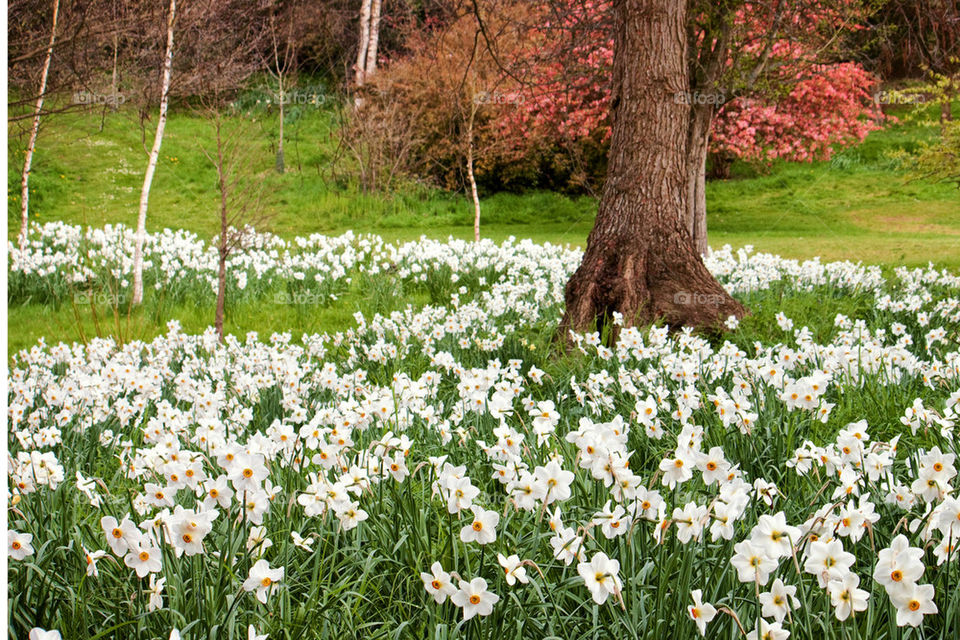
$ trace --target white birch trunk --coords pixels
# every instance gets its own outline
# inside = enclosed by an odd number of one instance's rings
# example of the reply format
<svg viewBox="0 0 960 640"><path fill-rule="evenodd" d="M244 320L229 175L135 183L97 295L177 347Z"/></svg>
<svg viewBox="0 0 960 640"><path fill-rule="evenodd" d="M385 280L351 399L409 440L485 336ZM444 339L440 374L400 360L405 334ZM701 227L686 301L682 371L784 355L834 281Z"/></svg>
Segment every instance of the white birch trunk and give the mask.
<svg viewBox="0 0 960 640"><path fill-rule="evenodd" d="M382 0L372 0L372 12L370 20L370 31L368 47L366 56L365 73L365 81L375 74L377 66L377 60L379 33L382 5Z"/></svg>
<svg viewBox="0 0 960 640"><path fill-rule="evenodd" d="M372 5L372 0L363 0L361 5L360 22L360 39L359 46L355 68L355 84L359 87L363 86L365 79L366 63L367 53L370 41L370 21Z"/></svg>
<svg viewBox="0 0 960 640"><path fill-rule="evenodd" d="M284 122L286 95L285 97L284 73L278 72L279 104L279 139L276 159L275 164L275 168L277 172L283 174L285 170L284 145Z"/></svg>
<svg viewBox="0 0 960 640"><path fill-rule="evenodd" d="M170 8L168 20L166 52L163 71L160 109L154 143L149 158L141 194L135 243L134 264L134 275L132 304L141 304L143 299L143 247L145 239L145 224L150 190L158 159L162 141L166 120L172 65L175 11L176 7L176 0L170 0Z"/></svg>
<svg viewBox="0 0 960 640"><path fill-rule="evenodd" d="M54 0L51 30L51 35L41 76L39 92L35 108L33 122L24 161L21 186L21 228L19 240L19 247L21 251L25 250L29 232L29 179L32 163L32 159L38 134L41 114L56 36L56 31L59 9L59 0Z"/></svg>
<svg viewBox="0 0 960 640"><path fill-rule="evenodd" d="M113 111L118 110L119 102L118 69L118 49L119 45L118 38L118 33L116 30L113 35L113 63L111 79L111 84L112 98L111 107Z"/></svg>
<svg viewBox="0 0 960 640"><path fill-rule="evenodd" d="M467 155L467 170L471 191L475 214L474 223L474 238L475 242L479 242L480 238L480 219L481 211L474 171L473 150L473 135L474 123L477 106L475 102L472 102L470 118L468 126Z"/></svg>

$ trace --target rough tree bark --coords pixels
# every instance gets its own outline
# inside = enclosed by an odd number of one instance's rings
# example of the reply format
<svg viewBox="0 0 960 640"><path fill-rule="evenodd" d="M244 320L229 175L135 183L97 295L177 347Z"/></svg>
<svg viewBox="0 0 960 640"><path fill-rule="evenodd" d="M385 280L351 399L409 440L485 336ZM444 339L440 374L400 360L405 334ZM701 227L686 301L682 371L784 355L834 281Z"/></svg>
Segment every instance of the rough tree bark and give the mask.
<svg viewBox="0 0 960 640"><path fill-rule="evenodd" d="M706 255L708 249L706 215L706 196L705 192L706 176L706 164L709 142L709 134L714 112L713 104L694 105L691 111L688 132L688 142L685 171L687 198L687 210L686 217L688 229L698 255Z"/></svg>
<svg viewBox="0 0 960 640"><path fill-rule="evenodd" d="M139 305L143 299L143 248L145 237L145 226L150 190L160 151L166 120L171 75L174 38L174 26L176 6L176 0L170 0L167 30L167 39L161 89L160 109L154 143L149 158L141 193L135 242L132 304Z"/></svg>
<svg viewBox="0 0 960 640"><path fill-rule="evenodd" d="M687 201L687 218L688 226L695 248L700 255L706 255L708 248L706 212L706 163L708 154L711 125L714 117L726 98L726 92L720 87L729 52L729 45L733 23L729 6L720 6L707 26L700 32L692 21L688 24L687 45L687 55L691 88L687 95L689 107L688 142L686 161Z"/></svg>
<svg viewBox="0 0 960 640"><path fill-rule="evenodd" d="M708 271L693 244L686 219L687 197L685 166L688 142L689 105L675 99L676 95L689 89L686 49L686 3L673 0L615 0L614 5L614 57L612 75L612 131L607 175L596 220L581 264L566 286L566 311L559 328L561 338L568 341L569 331L601 329L614 311L623 315L625 325L662 321L673 327L688 326L704 329L720 329L727 316L744 316L746 309L731 297Z"/></svg>
<svg viewBox="0 0 960 640"><path fill-rule="evenodd" d="M19 238L19 247L21 251L25 250L29 232L29 179L35 147L39 129L41 113L45 97L47 81L56 39L56 33L59 8L59 0L54 0L52 16L51 34L41 75L39 91L34 111L34 118L25 155L21 184L21 228Z"/></svg>

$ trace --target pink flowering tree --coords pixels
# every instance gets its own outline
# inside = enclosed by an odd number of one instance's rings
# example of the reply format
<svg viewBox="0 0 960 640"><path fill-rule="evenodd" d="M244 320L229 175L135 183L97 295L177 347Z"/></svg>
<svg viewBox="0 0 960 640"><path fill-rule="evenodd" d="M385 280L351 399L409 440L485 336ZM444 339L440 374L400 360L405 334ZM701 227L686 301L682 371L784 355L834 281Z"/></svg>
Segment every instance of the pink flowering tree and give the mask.
<svg viewBox="0 0 960 640"><path fill-rule="evenodd" d="M873 102L873 90L877 79L854 62L815 66L795 72L786 84L790 90L784 95L766 96L762 94L738 97L720 107L711 127L709 148L715 159L714 168L718 176L725 176L725 169L734 158L756 163L765 163L775 160L802 162L829 159L836 149L863 141L868 133L880 127L883 115Z"/></svg>
<svg viewBox="0 0 960 640"><path fill-rule="evenodd" d="M879 127L882 117L872 98L878 80L857 63L841 61L838 33L857 28L867 14L858 0L782 0L775 2L692 0L687 41L690 86L674 97L689 106L687 157L688 225L697 249L706 252L705 172L708 153L713 153L713 167L721 174L734 158L760 164L775 160L808 161L827 159L836 149L862 141L869 132ZM609 22L611 7L609 0L555 0L541 26L531 27L526 57L534 71L532 80L520 88L526 97L520 108L502 112L499 125L507 138L513 140L518 156L523 155L524 145L549 141L562 145L588 136L605 141L609 136L610 84L613 48Z"/></svg>

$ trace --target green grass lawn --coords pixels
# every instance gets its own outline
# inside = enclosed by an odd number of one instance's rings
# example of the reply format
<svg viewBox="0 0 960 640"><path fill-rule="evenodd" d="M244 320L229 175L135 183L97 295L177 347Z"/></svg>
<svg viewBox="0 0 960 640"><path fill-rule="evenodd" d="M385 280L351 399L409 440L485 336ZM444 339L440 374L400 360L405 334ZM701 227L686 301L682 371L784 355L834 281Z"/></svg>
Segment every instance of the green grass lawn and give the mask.
<svg viewBox="0 0 960 640"><path fill-rule="evenodd" d="M828 162L805 164L778 163L761 173L745 165L735 164L732 179L708 182L708 223L711 245L748 246L790 257L859 260L886 265L925 265L929 260L954 269L960 268L960 193L953 185L911 180L888 155L897 149L914 147L933 133L914 124L898 124L870 135L863 145L843 151ZM351 229L378 233L388 240L409 240L422 236L472 238L472 205L465 196L414 185L388 195L363 194L330 169L336 150L334 113L329 110L306 110L287 125L286 174L273 171L277 116L261 113L249 126L247 135L264 188L264 208L270 216L266 228L287 238L317 232L335 234ZM71 113L48 119L41 130L31 178L31 219L99 226L109 223L135 224L147 148L152 141L154 122L148 121L144 132L133 109L122 109L101 119L101 112ZM218 229L215 171L200 145L212 145L212 124L190 111L174 111L170 116L150 200L148 229L185 228L211 238ZM27 347L43 335L71 341L116 332L129 338L148 338L163 331L167 319L178 318L188 331L199 331L213 322L213 310L158 305L117 320L110 309L93 311L26 303L9 308L10 350ZM583 246L596 210L596 199L541 192L520 194L502 193L483 198L482 236L500 241L510 236ZM296 336L304 331L333 330L350 324L353 311L366 310L363 295L345 297L337 307L306 314L266 312L254 305L230 309L226 324L231 332L290 330ZM19 171L24 141L11 126L8 153L8 238L14 238L19 227Z"/></svg>
<svg viewBox="0 0 960 640"><path fill-rule="evenodd" d="M735 165L733 179L708 183L708 224L711 244L753 245L759 249L794 257L846 258L878 263L919 265L931 260L953 267L960 267L960 192L951 185L912 180L887 156L892 150L914 147L933 133L914 124L900 124L872 134L863 145L843 151L828 162L805 164L777 164L761 174L745 165ZM336 150L335 118L331 110L309 110L287 126L287 174L273 173L277 116L261 113L247 129L256 165L264 180L264 201L269 229L286 237L317 232L338 233L348 229L376 232L389 239L408 240L422 235L472 237L472 205L465 196L414 185L388 195L362 194L330 170ZM100 112L74 113L49 119L40 133L31 182L31 208L34 221L62 220L76 224L135 223L147 148L152 140L154 122L146 122L146 142L135 111L129 109L107 114L101 130ZM183 227L211 237L217 230L215 172L200 146L211 144L212 124L192 112L171 113L151 194L148 228ZM512 235L543 241L582 244L592 224L597 202L589 197L570 198L555 193L535 192L522 194L499 193L483 198L482 234L497 240ZM14 237L19 225L19 178L16 168L22 165L22 140L11 136L8 208L9 237Z"/></svg>

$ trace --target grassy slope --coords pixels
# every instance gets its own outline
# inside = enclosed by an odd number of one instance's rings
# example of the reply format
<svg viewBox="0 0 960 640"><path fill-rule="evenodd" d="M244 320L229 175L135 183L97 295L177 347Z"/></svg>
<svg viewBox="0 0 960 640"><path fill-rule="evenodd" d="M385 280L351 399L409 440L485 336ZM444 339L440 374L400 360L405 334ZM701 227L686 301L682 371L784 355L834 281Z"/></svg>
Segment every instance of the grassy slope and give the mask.
<svg viewBox="0 0 960 640"><path fill-rule="evenodd" d="M869 262L924 264L930 259L960 267L955 249L960 239L960 194L951 185L909 181L885 155L891 150L913 146L931 134L915 126L900 125L872 134L862 146L845 151L830 162L810 164L781 164L761 176L746 167L736 167L734 179L708 183L708 221L712 244L750 244L789 256L862 259ZM265 198L271 229L287 237L314 232L339 232L350 228L375 231L391 239L411 239L421 235L470 237L473 210L465 197L414 187L388 197L359 194L330 172L330 163L336 152L331 113L314 110L288 126L287 163L292 170L282 176L272 173L276 117L262 113L249 131L260 157L256 159L266 179ZM57 219L92 225L135 221L146 153L137 114L129 110L109 115L101 132L99 114L71 114L49 122L41 133L32 176L32 208L38 221ZM189 113L174 113L169 121L150 201L149 228L184 227L210 236L217 230L214 169L201 151L198 141L210 142L211 124ZM587 197L571 199L552 193L498 194L483 200L483 234L498 240L511 234L582 245L591 225L596 201ZM8 205L9 234L16 234L19 213L18 178L14 170L7 179L11 187ZM23 163L18 139L14 137L8 155L13 169Z"/></svg>
<svg viewBox="0 0 960 640"><path fill-rule="evenodd" d="M874 263L920 265L931 261L960 269L960 193L949 185L909 180L886 155L894 149L912 147L931 134L915 126L899 125L871 135L863 145L843 152L830 162L800 165L780 164L761 174L737 165L732 180L708 183L708 221L712 245L746 245L792 257L846 258ZM286 237L315 232L338 233L348 229L374 231L389 239L413 239L422 235L472 237L472 207L465 197L414 187L386 198L358 193L329 171L335 151L332 114L313 110L287 127L287 174L272 172L276 117L260 116L249 131L265 181L265 207L272 216L267 227ZM31 207L36 221L61 220L79 224L134 223L146 156L141 128L134 112L123 110L106 118L101 132L99 114L70 114L49 120L41 132L31 180ZM148 228L183 227L211 237L217 229L214 169L198 146L210 142L211 124L189 113L178 112L171 115L151 195ZM177 317L188 331L198 331L212 323L212 310L164 307L165 318L141 311L118 323L105 308L96 319L91 312L29 304L9 309L10 350L23 348L43 335L71 340L118 331L129 338L149 337L163 330L165 320ZM483 199L483 236L499 240L511 235L545 241L583 245L597 205L591 197L572 198L541 192L524 194L499 194ZM303 331L334 329L350 324L353 311L364 308L362 296L335 307L308 314L278 313L275 308L232 308L227 327L232 332L290 330L297 336ZM19 178L15 169L22 164L22 146L11 128L8 210L9 237L14 237L19 224Z"/></svg>

